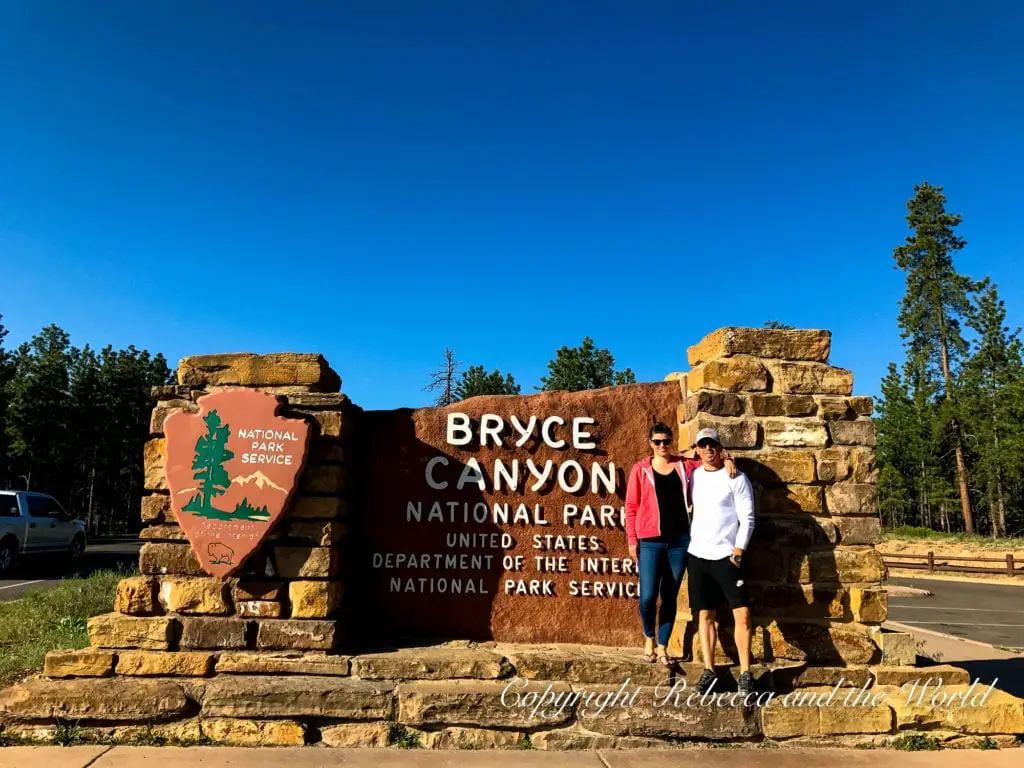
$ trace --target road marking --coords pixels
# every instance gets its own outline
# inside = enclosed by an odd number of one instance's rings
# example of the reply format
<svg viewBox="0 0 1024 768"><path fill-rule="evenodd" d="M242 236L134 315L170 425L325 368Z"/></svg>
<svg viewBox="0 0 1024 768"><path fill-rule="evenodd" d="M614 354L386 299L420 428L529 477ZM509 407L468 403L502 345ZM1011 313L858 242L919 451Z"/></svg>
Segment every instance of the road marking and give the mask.
<svg viewBox="0 0 1024 768"><path fill-rule="evenodd" d="M889 606L891 608L895 607L904 610L918 610L941 611L959 611L982 612L1008 612L1008 609L1004 608L987 609L981 608L970 608L948 607L929 605L925 606L919 605L910 605L894 604L890 601Z"/></svg>
<svg viewBox="0 0 1024 768"><path fill-rule="evenodd" d="M40 583L47 580L32 580L34 581L29 581L0 587L0 590L3 590Z"/></svg>

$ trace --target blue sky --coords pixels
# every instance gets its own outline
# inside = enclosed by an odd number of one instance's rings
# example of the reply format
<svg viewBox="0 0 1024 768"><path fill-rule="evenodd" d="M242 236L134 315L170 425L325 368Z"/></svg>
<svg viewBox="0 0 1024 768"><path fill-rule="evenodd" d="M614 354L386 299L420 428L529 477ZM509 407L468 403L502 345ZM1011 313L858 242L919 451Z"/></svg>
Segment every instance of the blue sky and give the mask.
<svg viewBox="0 0 1024 768"><path fill-rule="evenodd" d="M1013 324L1020 324L1024 297L1020 184L1024 169L1024 55L1019 44L1024 6L1008 2L820 3L518 2L89 2L0 1L0 221L1 312L15 345L52 321L80 344L146 347L172 358L209 351L322 351L344 378L343 390L365 408L425 405L422 387L448 344L462 361L510 371L531 392L556 348L591 336L645 381L685 368L685 348L716 327L779 321L834 330L833 363L854 369L858 392L874 395L889 360L902 358L895 318L904 278L893 268L892 249L906 235L904 202L922 179L945 186L951 208L965 215L960 271L997 280Z"/></svg>

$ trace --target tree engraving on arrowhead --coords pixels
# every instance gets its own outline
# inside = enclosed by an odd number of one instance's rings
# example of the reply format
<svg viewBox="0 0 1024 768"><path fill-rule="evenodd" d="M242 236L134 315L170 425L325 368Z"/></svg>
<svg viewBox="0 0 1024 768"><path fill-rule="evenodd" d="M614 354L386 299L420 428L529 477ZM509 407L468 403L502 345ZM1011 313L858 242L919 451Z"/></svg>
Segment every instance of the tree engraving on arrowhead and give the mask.
<svg viewBox="0 0 1024 768"><path fill-rule="evenodd" d="M286 509L307 455L311 427L306 421L278 416L279 403L275 395L241 388L220 391L198 399L199 413L173 412L164 423L167 446L166 474L171 506L204 571L221 578L234 573L260 544Z"/></svg>

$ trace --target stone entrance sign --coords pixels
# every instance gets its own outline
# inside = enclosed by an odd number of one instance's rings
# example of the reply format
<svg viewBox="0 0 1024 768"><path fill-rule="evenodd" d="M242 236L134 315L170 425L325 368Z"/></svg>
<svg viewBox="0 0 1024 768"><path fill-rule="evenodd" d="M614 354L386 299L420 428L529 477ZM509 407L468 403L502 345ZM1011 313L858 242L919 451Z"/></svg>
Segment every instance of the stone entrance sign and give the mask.
<svg viewBox="0 0 1024 768"><path fill-rule="evenodd" d="M477 397L446 408L364 413L364 456L370 457L363 481L360 583L374 616L373 626L384 638L438 636L530 642L589 642L616 645L635 644L640 636L636 567L628 555L624 521L626 479L632 464L648 453L648 430L657 420L673 425L682 396L678 381L573 393L547 393L524 397Z"/></svg>
<svg viewBox="0 0 1024 768"><path fill-rule="evenodd" d="M264 539L285 509L305 460L310 428L305 421L277 416L278 400L274 395L240 388L210 394L198 399L199 414L176 411L166 418L167 459L166 474L171 506L204 571L220 578L235 572Z"/></svg>

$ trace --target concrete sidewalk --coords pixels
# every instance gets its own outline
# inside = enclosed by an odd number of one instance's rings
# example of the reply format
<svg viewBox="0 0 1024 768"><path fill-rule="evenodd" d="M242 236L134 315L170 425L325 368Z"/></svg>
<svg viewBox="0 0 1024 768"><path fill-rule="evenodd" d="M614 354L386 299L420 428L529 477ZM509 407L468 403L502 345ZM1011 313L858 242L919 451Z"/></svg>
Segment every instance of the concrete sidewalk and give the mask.
<svg viewBox="0 0 1024 768"><path fill-rule="evenodd" d="M187 768L194 765L209 768L325 768L344 765L353 768L474 768L485 766L499 768L761 768L798 768L829 763L849 768L924 768L934 766L954 768L968 762L988 768L1019 768L1024 757L1022 748L1000 751L956 750L933 752L907 752L891 750L819 749L788 748L772 749L685 749L577 752L504 751L433 751L380 749L179 747L9 747L0 749L0 768Z"/></svg>

